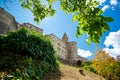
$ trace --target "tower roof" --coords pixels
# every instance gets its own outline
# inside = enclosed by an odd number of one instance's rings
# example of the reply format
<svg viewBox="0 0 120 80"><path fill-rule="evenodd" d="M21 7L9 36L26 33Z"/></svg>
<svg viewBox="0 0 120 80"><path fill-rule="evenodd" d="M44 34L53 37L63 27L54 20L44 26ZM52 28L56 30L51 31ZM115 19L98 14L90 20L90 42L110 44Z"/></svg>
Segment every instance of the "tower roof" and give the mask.
<svg viewBox="0 0 120 80"><path fill-rule="evenodd" d="M68 38L68 37L66 33L66 31L63 36L63 38Z"/></svg>
<svg viewBox="0 0 120 80"><path fill-rule="evenodd" d="M66 43L68 43L68 37L66 33L65 32L62 38L62 40Z"/></svg>

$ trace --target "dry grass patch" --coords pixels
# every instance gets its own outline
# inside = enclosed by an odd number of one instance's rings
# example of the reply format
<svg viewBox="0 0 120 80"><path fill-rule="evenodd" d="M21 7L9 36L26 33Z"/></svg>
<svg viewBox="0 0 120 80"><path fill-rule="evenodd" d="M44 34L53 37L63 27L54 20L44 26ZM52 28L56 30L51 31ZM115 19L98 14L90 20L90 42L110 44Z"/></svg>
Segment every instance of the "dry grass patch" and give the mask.
<svg viewBox="0 0 120 80"><path fill-rule="evenodd" d="M82 75L79 71L79 68L74 67L62 64L58 65L60 66L60 72L54 73L49 73L45 75L44 80L106 80L104 78L95 74L85 70L84 70Z"/></svg>

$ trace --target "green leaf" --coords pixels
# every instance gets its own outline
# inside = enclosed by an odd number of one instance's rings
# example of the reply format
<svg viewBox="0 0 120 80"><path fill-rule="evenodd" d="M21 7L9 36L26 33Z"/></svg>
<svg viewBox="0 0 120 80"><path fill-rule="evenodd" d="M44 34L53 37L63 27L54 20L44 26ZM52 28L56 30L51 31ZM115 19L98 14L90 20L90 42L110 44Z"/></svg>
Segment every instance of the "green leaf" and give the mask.
<svg viewBox="0 0 120 80"><path fill-rule="evenodd" d="M100 15L104 12L99 8L95 8L94 11L96 13L99 15Z"/></svg>
<svg viewBox="0 0 120 80"><path fill-rule="evenodd" d="M24 2L20 5L24 8L26 8L26 5L28 5Z"/></svg>
<svg viewBox="0 0 120 80"><path fill-rule="evenodd" d="M110 22L114 21L113 18L109 17L104 17L104 19L106 22Z"/></svg>
<svg viewBox="0 0 120 80"><path fill-rule="evenodd" d="M88 40L86 40L88 45L90 45L91 41L89 36L87 39Z"/></svg>
<svg viewBox="0 0 120 80"><path fill-rule="evenodd" d="M109 26L105 26L103 27L107 30L110 30Z"/></svg>
<svg viewBox="0 0 120 80"><path fill-rule="evenodd" d="M51 3L52 3L53 0L46 0Z"/></svg>
<svg viewBox="0 0 120 80"><path fill-rule="evenodd" d="M94 34L93 40L95 43L99 43L100 42L100 38L98 34Z"/></svg>
<svg viewBox="0 0 120 80"><path fill-rule="evenodd" d="M73 16L72 20L73 18L73 21L75 21L77 20L77 16L75 16L77 15Z"/></svg>
<svg viewBox="0 0 120 80"><path fill-rule="evenodd" d="M105 30L110 30L109 25L107 23L103 22L101 22L103 27L104 27Z"/></svg>
<svg viewBox="0 0 120 80"><path fill-rule="evenodd" d="M104 12L102 10L99 10L98 14L100 15Z"/></svg>

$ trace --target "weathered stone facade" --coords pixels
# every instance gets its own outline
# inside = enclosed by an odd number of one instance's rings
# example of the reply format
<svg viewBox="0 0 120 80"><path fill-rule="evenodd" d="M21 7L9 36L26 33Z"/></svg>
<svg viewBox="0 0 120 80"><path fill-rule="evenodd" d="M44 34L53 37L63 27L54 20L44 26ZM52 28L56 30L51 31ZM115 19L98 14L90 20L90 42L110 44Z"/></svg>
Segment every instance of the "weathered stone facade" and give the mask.
<svg viewBox="0 0 120 80"><path fill-rule="evenodd" d="M7 33L12 30L17 30L17 24L14 17L3 9L4 8L0 8L0 34L4 34Z"/></svg>
<svg viewBox="0 0 120 80"><path fill-rule="evenodd" d="M62 38L62 40L58 38L58 37L53 34L47 35L50 39L54 47L59 58L67 59L68 60L78 60L77 51L77 45L76 47L77 43L75 42L70 42L68 41L68 37L66 33L65 32Z"/></svg>
<svg viewBox="0 0 120 80"><path fill-rule="evenodd" d="M31 30L34 30L40 33L43 33L43 29L40 28L33 25L29 23L25 23L21 24L21 27L25 27Z"/></svg>
<svg viewBox="0 0 120 80"><path fill-rule="evenodd" d="M70 60L76 60L77 54L77 45L76 47L77 43L75 42L69 42L68 37L66 33L65 32L62 38L62 41L65 43L67 52L67 59Z"/></svg>
<svg viewBox="0 0 120 80"><path fill-rule="evenodd" d="M49 34L51 35L46 35L46 37L47 37L51 40L52 44L56 51L57 56L61 58L66 59L67 57L67 53L66 55L67 51L65 47L66 47L66 44L60 39L55 35L53 34Z"/></svg>
<svg viewBox="0 0 120 80"><path fill-rule="evenodd" d="M25 23L21 24L17 23L14 17L15 16L13 16L2 8L0 8L0 34L5 34L12 30L16 30L23 27L29 28L30 30L34 30L38 32L43 33L43 30L29 23Z"/></svg>

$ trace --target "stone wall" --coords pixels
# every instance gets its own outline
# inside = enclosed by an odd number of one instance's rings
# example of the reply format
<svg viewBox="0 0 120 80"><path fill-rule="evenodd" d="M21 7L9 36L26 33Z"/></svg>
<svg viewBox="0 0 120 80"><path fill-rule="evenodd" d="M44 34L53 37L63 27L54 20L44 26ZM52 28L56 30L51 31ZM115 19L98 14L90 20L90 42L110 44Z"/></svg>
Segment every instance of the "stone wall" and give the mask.
<svg viewBox="0 0 120 80"><path fill-rule="evenodd" d="M34 30L40 33L43 33L43 30L42 29L35 26L29 23L25 23L21 24L17 23L14 17L15 16L13 16L2 8L0 8L0 34L4 34L9 32L13 30L16 30L23 27L29 28L30 30Z"/></svg>
<svg viewBox="0 0 120 80"><path fill-rule="evenodd" d="M22 26L20 27L25 27L31 30L34 30L40 33L43 33L43 29L37 27L29 23L24 23L20 25Z"/></svg>
<svg viewBox="0 0 120 80"><path fill-rule="evenodd" d="M47 38L48 36L51 41L53 46L56 51L57 56L61 58L66 59L67 53L66 55L67 52L65 48L66 44L65 46L65 43L56 36L53 34L49 34L51 35L47 35Z"/></svg>
<svg viewBox="0 0 120 80"><path fill-rule="evenodd" d="M52 43L52 44L56 51L57 56L60 58L65 59L69 61L75 61L76 60L77 61L79 59L77 53L77 43L75 42L69 42L68 39L67 34L65 33L62 38L62 40L57 37L57 36L53 34L52 34L46 36L49 37Z"/></svg>
<svg viewBox="0 0 120 80"><path fill-rule="evenodd" d="M17 30L17 24L14 17L3 9L4 8L0 8L0 34L4 34L7 33L12 30Z"/></svg>
<svg viewBox="0 0 120 80"><path fill-rule="evenodd" d="M75 60L77 59L77 45L76 47L77 43L75 42L69 42L68 46L69 45L68 51L69 49L70 53L70 57L69 55L70 59Z"/></svg>
<svg viewBox="0 0 120 80"><path fill-rule="evenodd" d="M75 42L69 42L68 37L66 33L65 32L62 38L62 41L65 43L66 47L65 47L67 51L66 55L67 55L66 59L71 60L76 60L77 58L77 43Z"/></svg>

